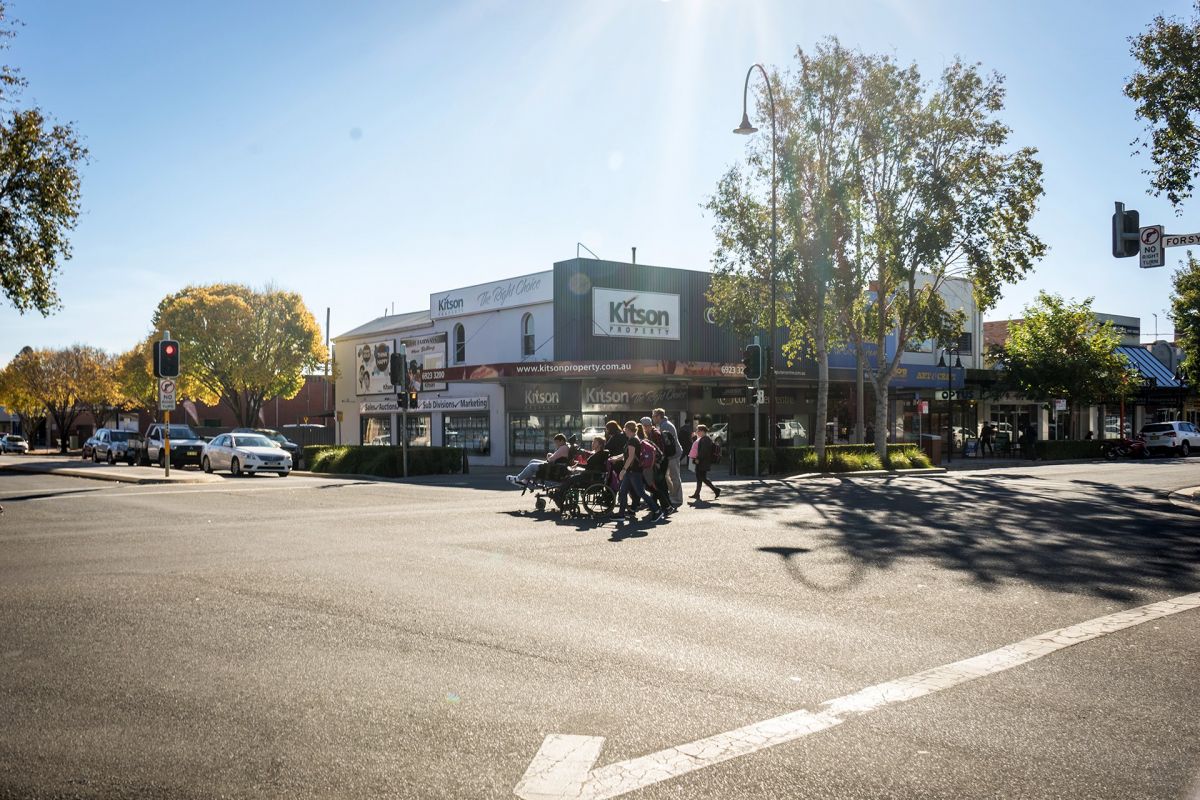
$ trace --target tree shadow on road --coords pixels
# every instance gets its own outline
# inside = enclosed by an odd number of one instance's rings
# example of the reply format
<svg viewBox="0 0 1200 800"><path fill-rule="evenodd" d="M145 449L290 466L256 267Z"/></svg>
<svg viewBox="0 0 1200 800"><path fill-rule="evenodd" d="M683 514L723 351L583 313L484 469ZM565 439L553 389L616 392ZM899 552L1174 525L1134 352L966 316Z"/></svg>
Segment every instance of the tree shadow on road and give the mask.
<svg viewBox="0 0 1200 800"><path fill-rule="evenodd" d="M1126 602L1157 591L1186 592L1200 590L1200 516L1172 505L1163 492L1084 481L1048 481L1032 476L986 476L949 479L821 480L779 485L728 498L729 510L740 515L756 515L788 508L804 509L800 518L782 523L807 534L801 545L838 548L858 565L885 571L902 561L919 560L965 574L978 585L991 586L1007 581L1031 583L1057 591L1086 593ZM760 551L782 557L795 578L802 562L797 542L785 542L776 547L759 547Z"/></svg>

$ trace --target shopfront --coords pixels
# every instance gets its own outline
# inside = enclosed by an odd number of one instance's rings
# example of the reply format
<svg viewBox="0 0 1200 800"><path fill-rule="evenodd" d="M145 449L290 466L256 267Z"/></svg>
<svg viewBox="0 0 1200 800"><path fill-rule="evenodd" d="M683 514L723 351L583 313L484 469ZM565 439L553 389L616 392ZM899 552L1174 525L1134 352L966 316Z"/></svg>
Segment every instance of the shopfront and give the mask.
<svg viewBox="0 0 1200 800"><path fill-rule="evenodd" d="M584 427L580 410L580 385L578 381L563 381L551 383L510 383L505 386L509 463L518 463L532 457L542 457L554 449L551 445L554 434L563 433L568 436L579 433Z"/></svg>

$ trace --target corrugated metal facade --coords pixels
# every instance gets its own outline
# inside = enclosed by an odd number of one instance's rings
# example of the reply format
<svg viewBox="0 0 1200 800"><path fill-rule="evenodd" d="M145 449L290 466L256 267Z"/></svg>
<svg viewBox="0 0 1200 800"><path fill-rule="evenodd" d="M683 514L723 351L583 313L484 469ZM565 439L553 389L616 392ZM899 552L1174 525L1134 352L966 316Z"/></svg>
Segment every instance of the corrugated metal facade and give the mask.
<svg viewBox="0 0 1200 800"><path fill-rule="evenodd" d="M705 298L712 275L706 272L588 259L574 259L554 264L555 359L571 361L635 359L740 363L743 346L732 333L715 325L706 314L709 305ZM593 319L593 288L649 292L679 296L679 339L640 338L608 335L603 322Z"/></svg>

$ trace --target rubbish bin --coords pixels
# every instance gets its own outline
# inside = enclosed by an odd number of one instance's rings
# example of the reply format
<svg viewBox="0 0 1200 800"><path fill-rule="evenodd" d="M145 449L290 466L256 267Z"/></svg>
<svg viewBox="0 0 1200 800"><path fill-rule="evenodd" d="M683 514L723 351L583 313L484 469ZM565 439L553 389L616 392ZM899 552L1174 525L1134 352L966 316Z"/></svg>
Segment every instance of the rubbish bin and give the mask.
<svg viewBox="0 0 1200 800"><path fill-rule="evenodd" d="M78 434L71 434L69 437L69 442L68 447L72 450L79 449L80 446Z"/></svg>
<svg viewBox="0 0 1200 800"><path fill-rule="evenodd" d="M935 435L927 435L922 438L922 448L934 466L939 466L942 462L942 437Z"/></svg>

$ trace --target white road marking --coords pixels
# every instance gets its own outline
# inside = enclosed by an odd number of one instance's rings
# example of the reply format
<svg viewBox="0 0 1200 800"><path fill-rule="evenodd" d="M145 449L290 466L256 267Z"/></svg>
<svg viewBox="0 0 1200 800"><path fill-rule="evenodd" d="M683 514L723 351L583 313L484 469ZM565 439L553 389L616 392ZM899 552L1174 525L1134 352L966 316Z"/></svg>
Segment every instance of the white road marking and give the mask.
<svg viewBox="0 0 1200 800"><path fill-rule="evenodd" d="M814 712L803 709L724 733L599 768L593 768L605 738L551 734L546 739L513 792L526 800L599 800L618 796L718 763L813 734L888 705L905 702L1022 665L1068 647L1141 624L1200 607L1200 592L1124 611L1049 632L963 660L876 685L821 704L822 710Z"/></svg>

